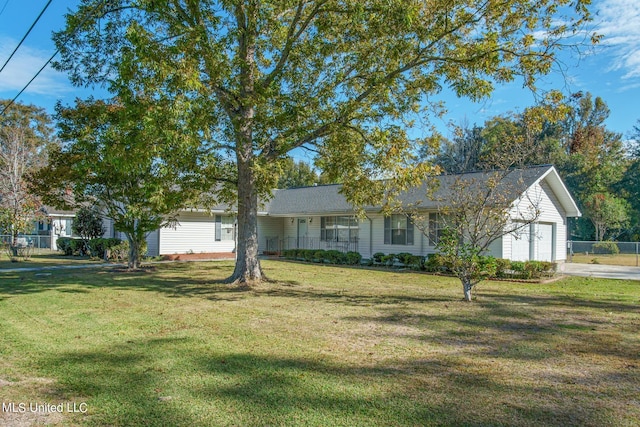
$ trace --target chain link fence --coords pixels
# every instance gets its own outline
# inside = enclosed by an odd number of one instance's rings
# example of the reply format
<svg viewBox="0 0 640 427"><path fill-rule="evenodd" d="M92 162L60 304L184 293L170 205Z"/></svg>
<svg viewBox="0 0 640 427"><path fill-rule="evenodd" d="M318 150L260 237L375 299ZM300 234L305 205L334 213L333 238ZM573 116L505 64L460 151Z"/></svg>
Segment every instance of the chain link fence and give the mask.
<svg viewBox="0 0 640 427"><path fill-rule="evenodd" d="M567 246L567 258L569 262L573 262L574 258L578 256L600 256L613 257L620 256L619 259L625 259L632 264L635 259L635 265L640 267L640 242L625 242L603 241L598 242L594 241L568 241Z"/></svg>
<svg viewBox="0 0 640 427"><path fill-rule="evenodd" d="M51 250L51 236L47 235L18 235L18 247L31 248L31 253L35 253L38 254L48 252ZM0 235L0 246L4 247L6 245L10 244L12 240L12 235Z"/></svg>

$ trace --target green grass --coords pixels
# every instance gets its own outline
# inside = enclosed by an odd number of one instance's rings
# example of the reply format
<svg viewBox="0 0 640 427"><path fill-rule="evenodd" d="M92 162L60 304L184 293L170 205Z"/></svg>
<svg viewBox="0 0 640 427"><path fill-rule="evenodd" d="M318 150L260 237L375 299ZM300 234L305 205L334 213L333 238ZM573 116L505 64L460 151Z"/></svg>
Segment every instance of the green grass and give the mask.
<svg viewBox="0 0 640 427"><path fill-rule="evenodd" d="M638 266L638 257L634 254L591 254L587 255L583 254L574 254L571 261L575 263L592 264L616 265L623 266Z"/></svg>
<svg viewBox="0 0 640 427"><path fill-rule="evenodd" d="M56 414L48 418L32 414L0 414L0 423L26 421L64 425L143 426L276 426L559 425L637 425L640 415L639 393L640 379L640 283L575 277L548 284L489 282L478 285L476 302L463 303L461 287L454 279L418 274L265 261L265 272L276 281L242 291L219 282L233 271L231 262L160 264L145 272L132 273L112 270L76 270L39 273L0 273L0 401L9 402L87 403L87 413Z"/></svg>
<svg viewBox="0 0 640 427"><path fill-rule="evenodd" d="M17 262L12 262L8 255L4 252L0 251L0 272L4 269L27 268L52 266L61 265L73 265L99 263L104 261L96 259L91 259L87 257L65 256L60 252L55 252L47 250L40 253L31 255L27 260L21 259Z"/></svg>

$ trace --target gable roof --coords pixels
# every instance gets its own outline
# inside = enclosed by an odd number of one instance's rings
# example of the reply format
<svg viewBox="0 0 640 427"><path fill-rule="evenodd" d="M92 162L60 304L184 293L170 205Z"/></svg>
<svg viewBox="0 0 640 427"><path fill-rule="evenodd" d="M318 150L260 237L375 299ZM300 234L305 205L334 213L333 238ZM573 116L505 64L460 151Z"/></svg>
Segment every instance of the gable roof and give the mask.
<svg viewBox="0 0 640 427"><path fill-rule="evenodd" d="M333 214L350 214L354 212L354 208L340 192L341 184L275 190L272 198L266 207L267 214L273 216ZM527 189L544 180L549 185L568 217L581 216L580 212L554 167L550 165L544 165L512 170L500 181L510 199L516 201ZM437 183L438 188L431 197L427 197L428 186L434 184L425 181L423 185L405 192L398 197L403 204L418 203L421 208L429 210L445 206L450 198L455 183L459 180L468 181L470 186L482 186L495 176L495 172L475 172L466 174L443 175L434 177ZM371 211L380 211L379 207L368 206L364 210Z"/></svg>

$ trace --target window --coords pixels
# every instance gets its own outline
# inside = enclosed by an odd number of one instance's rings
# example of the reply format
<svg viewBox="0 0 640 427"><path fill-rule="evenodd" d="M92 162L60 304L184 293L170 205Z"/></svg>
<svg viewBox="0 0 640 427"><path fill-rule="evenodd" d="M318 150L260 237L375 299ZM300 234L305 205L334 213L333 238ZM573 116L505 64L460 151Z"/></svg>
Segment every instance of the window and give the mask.
<svg viewBox="0 0 640 427"><path fill-rule="evenodd" d="M230 216L215 215L215 241L231 241L235 239L234 232L235 225L234 218Z"/></svg>
<svg viewBox="0 0 640 427"><path fill-rule="evenodd" d="M359 226L356 218L348 216L335 216L330 217L321 217L321 240L324 241L351 242L357 241L359 232Z"/></svg>
<svg viewBox="0 0 640 427"><path fill-rule="evenodd" d="M401 245L414 245L414 228L413 224L408 216L401 214L395 214L384 218L384 244Z"/></svg>
<svg viewBox="0 0 640 427"><path fill-rule="evenodd" d="M429 246L436 246L438 243L442 233L444 231L445 227L440 215L440 214L431 212L433 213L429 213Z"/></svg>

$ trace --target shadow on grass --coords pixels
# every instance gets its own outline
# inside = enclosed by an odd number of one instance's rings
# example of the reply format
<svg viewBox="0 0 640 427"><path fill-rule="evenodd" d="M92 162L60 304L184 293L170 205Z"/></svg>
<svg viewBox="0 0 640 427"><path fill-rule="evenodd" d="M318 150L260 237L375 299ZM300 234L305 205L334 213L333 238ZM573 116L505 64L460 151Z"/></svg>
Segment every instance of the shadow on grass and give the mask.
<svg viewBox="0 0 640 427"><path fill-rule="evenodd" d="M0 273L0 301L10 296L44 292L53 290L70 293L83 293L98 288L107 288L121 290L134 290L156 292L175 298L182 297L196 297L214 300L236 300L245 297L246 289L227 284L225 279L231 272L229 266L222 263L212 263L204 270L195 268L189 263L175 263L136 271L118 270L111 268L98 268L83 270L49 270L46 276L32 272Z"/></svg>
<svg viewBox="0 0 640 427"><path fill-rule="evenodd" d="M39 362L42 370L59 378L59 395L85 397L91 409L90 423L100 425L175 425L333 425L337 426L402 425L608 425L617 419L605 405L591 405L598 397L595 391L581 392L567 383L556 386L538 382L528 385L497 380L492 372L480 372L472 367L452 360L411 360L351 365L315 357L311 359L282 357L251 353L215 352L189 338L140 340L87 352L72 352L51 355ZM638 378L619 378L623 381L634 381Z"/></svg>

